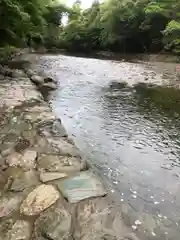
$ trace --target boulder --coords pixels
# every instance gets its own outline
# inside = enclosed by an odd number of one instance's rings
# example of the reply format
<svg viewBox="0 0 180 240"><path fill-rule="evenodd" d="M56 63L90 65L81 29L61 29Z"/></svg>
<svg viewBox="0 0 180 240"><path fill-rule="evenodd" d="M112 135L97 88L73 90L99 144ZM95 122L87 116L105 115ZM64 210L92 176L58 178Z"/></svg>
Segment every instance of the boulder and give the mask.
<svg viewBox="0 0 180 240"><path fill-rule="evenodd" d="M72 235L72 220L71 216L65 209L62 203L62 201L58 200L56 204L43 212L40 215L35 222L34 226L34 230L32 238L34 240L45 240L49 239L54 240L61 240L59 239L66 240L73 240Z"/></svg>
<svg viewBox="0 0 180 240"><path fill-rule="evenodd" d="M99 179L95 177L95 176L92 172L88 171L86 171L78 174L74 177L67 179L58 183L58 187L61 192L65 198L67 198L70 203L76 203L82 200L90 198L95 197L105 196L107 193L104 188L102 184Z"/></svg>
<svg viewBox="0 0 180 240"><path fill-rule="evenodd" d="M37 85L43 85L44 84L44 80L43 77L37 75L33 75L32 77L31 75L31 81L35 83Z"/></svg>
<svg viewBox="0 0 180 240"><path fill-rule="evenodd" d="M40 185L40 186L33 190L27 197L23 202L20 208L20 213L28 216L32 216L37 215L49 207L57 201L59 197L59 192L51 185Z"/></svg>
<svg viewBox="0 0 180 240"><path fill-rule="evenodd" d="M110 205L107 199L99 198L83 201L78 204L76 211L76 220L74 230L75 228L74 235L74 240L92 240L96 239L101 240L111 240L126 239L125 236L131 232L131 229L128 229L124 223L121 214L121 209L117 209L114 205Z"/></svg>

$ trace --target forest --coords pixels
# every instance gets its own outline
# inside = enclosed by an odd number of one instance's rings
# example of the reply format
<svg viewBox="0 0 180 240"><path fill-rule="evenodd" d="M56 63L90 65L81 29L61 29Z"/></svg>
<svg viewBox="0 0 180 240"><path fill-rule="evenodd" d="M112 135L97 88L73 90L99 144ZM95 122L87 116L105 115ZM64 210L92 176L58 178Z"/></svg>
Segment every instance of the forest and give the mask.
<svg viewBox="0 0 180 240"><path fill-rule="evenodd" d="M90 8L86 9L82 9L80 0L75 2L71 8L60 1L46 0L31 0L27 1L21 0L0 0L0 49L4 51L11 51L15 48L21 48L28 47L37 48L44 45L47 49L55 48L60 49L66 49L67 51L76 52L108 51L124 53L152 53L167 52L175 54L180 54L180 1L174 0L105 0L102 2L95 0ZM66 18L66 22L62 21Z"/></svg>

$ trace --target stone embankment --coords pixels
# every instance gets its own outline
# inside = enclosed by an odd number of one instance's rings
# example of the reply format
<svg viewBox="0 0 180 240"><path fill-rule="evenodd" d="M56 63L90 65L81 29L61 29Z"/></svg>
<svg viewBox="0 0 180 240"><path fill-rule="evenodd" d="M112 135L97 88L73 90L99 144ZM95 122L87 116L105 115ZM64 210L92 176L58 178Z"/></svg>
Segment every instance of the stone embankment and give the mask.
<svg viewBox="0 0 180 240"><path fill-rule="evenodd" d="M78 240L95 240L136 239L135 235L127 234L129 231L123 224L121 212L117 212L115 208L106 201L106 191L102 183L87 166L86 162L82 158L79 150L68 136L60 120L54 116L49 105L45 102L41 92L44 92L55 89L57 83L49 77L45 78L38 76L31 70L26 71L11 69L1 66L0 69L0 176L0 240Z"/></svg>

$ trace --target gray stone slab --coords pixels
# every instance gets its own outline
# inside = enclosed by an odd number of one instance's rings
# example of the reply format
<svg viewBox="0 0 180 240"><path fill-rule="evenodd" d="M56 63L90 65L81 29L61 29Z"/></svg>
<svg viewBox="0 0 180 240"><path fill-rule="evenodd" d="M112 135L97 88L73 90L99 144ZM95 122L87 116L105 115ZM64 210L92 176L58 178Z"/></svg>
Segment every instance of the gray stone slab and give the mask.
<svg viewBox="0 0 180 240"><path fill-rule="evenodd" d="M105 196L107 193L104 188L102 183L100 181L93 173L89 171L85 171L80 173L74 177L70 178L59 183L58 186L59 189L62 193L65 198L67 198L70 203L76 203L82 200L93 197Z"/></svg>

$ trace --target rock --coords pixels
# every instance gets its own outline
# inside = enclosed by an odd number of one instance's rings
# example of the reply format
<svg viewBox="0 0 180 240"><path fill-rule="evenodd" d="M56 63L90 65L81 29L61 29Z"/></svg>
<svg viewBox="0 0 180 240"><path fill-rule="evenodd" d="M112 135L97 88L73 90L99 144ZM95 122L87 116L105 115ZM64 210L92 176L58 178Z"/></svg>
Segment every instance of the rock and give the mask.
<svg viewBox="0 0 180 240"><path fill-rule="evenodd" d="M51 155L47 155L43 154L38 158L37 163L39 172L40 171L56 172L63 173L67 173L78 172L84 169L85 169L85 163L78 158L65 156Z"/></svg>
<svg viewBox="0 0 180 240"><path fill-rule="evenodd" d="M38 129L41 135L45 136L46 137L58 137L58 138L62 137L66 137L68 136L66 131L63 125L62 125L60 120L58 119L54 119L56 120L45 123L44 124L40 122L37 127L38 127ZM52 113L51 114L52 116Z"/></svg>
<svg viewBox="0 0 180 240"><path fill-rule="evenodd" d="M95 199L87 200L79 203L76 210L76 221L74 231L74 239L77 240L92 240L96 239L101 240L114 240L123 239L123 236L129 232L129 230L125 225L121 216L120 210L119 208L119 212L116 206L110 205L107 201L106 203L106 199L101 198L97 198Z"/></svg>
<svg viewBox="0 0 180 240"><path fill-rule="evenodd" d="M1 198L0 199L0 218L6 217L13 213L14 211L18 211L19 209L19 207L22 201L22 196L18 195L15 195L15 196L11 194L8 194L8 195Z"/></svg>
<svg viewBox="0 0 180 240"><path fill-rule="evenodd" d="M50 77L46 77L45 79L44 77L44 83L56 83L56 79L55 81L54 79Z"/></svg>
<svg viewBox="0 0 180 240"><path fill-rule="evenodd" d="M19 166L20 162L21 154L16 152L13 152L13 153L9 155L6 159L6 164L11 167Z"/></svg>
<svg viewBox="0 0 180 240"><path fill-rule="evenodd" d="M23 153L22 154L18 153L15 152L8 156L6 160L6 164L12 167L21 167L25 169L32 169L36 167L36 164L37 152L33 150L29 150L29 149L27 150Z"/></svg>
<svg viewBox="0 0 180 240"><path fill-rule="evenodd" d="M60 155L68 156L77 157L81 157L81 154L78 148L75 146L69 143L62 139L58 139L48 138L47 139L49 143L52 147L53 148L57 151L55 152L62 154Z"/></svg>
<svg viewBox="0 0 180 240"><path fill-rule="evenodd" d="M26 72L27 76L30 77L31 77L36 74L32 69L27 69Z"/></svg>
<svg viewBox="0 0 180 240"><path fill-rule="evenodd" d="M44 80L43 77L37 75L33 75L32 77L31 75L31 81L38 85L40 85L44 84Z"/></svg>
<svg viewBox="0 0 180 240"><path fill-rule="evenodd" d="M47 83L44 83L42 86L42 87L45 91L46 88L47 91L56 90L57 88L56 84L51 82Z"/></svg>
<svg viewBox="0 0 180 240"><path fill-rule="evenodd" d="M82 172L77 175L76 176L60 182L58 185L59 190L60 190L65 198L67 198L70 203L76 203L82 200L87 199L93 197L97 197L104 196L108 193L104 190L104 188L102 184L99 179L97 179L93 173L89 171L85 171L87 172Z"/></svg>
<svg viewBox="0 0 180 240"><path fill-rule="evenodd" d="M172 170L172 165L170 164L163 164L162 163L161 168L163 168L167 170Z"/></svg>
<svg viewBox="0 0 180 240"><path fill-rule="evenodd" d="M36 186L38 183L38 179L36 174L33 170L29 170L31 171L23 172L23 171L13 177L13 179L10 189L12 191L17 191L15 192L24 191L22 190L29 188L27 187Z"/></svg>
<svg viewBox="0 0 180 240"><path fill-rule="evenodd" d="M45 182L52 181L58 179L64 178L67 177L67 174L63 173L51 172L42 172L40 175L40 180L45 183Z"/></svg>
<svg viewBox="0 0 180 240"><path fill-rule="evenodd" d="M5 240L7 236L7 232L9 232L11 230L14 223L14 220L10 219L2 220L1 218L0 227L0 240Z"/></svg>
<svg viewBox="0 0 180 240"><path fill-rule="evenodd" d="M24 138L19 138L17 141L17 143L14 148L16 152L20 152L19 153L25 150L26 149L31 146L31 144L29 140Z"/></svg>
<svg viewBox="0 0 180 240"><path fill-rule="evenodd" d="M30 240L31 234L31 226L29 222L23 220L19 220L15 222L15 223L12 227L12 229L7 232L7 236L6 236L5 240Z"/></svg>
<svg viewBox="0 0 180 240"><path fill-rule="evenodd" d="M25 77L25 75L24 71L20 70L16 70L18 69L12 71L12 77L15 78Z"/></svg>
<svg viewBox="0 0 180 240"><path fill-rule="evenodd" d="M59 194L57 190L51 185L40 185L40 186L33 190L27 197L23 202L20 208L20 213L26 215L30 216L37 215L44 210L49 207L57 201L59 197Z"/></svg>
<svg viewBox="0 0 180 240"><path fill-rule="evenodd" d="M34 230L32 239L35 240L45 240L49 239L54 240L61 240L59 239L66 240L74 240L71 236L72 222L71 216L65 209L60 200L55 205L46 210L42 213L41 213L39 217L35 222L34 226Z"/></svg>
<svg viewBox="0 0 180 240"><path fill-rule="evenodd" d="M37 152L33 150L29 150L27 149L22 155L20 162L20 167L22 167L26 169L32 169L36 167L36 164Z"/></svg>

